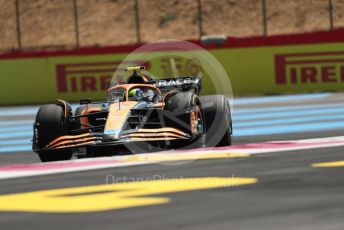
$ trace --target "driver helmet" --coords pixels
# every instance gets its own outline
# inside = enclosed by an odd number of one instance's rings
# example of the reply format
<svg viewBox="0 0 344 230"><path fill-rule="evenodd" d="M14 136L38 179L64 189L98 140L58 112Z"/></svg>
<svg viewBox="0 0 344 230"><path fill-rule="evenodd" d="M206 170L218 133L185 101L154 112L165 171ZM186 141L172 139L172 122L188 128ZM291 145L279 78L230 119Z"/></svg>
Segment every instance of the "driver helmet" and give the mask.
<svg viewBox="0 0 344 230"><path fill-rule="evenodd" d="M143 99L144 98L144 94L142 90L139 88L134 89L130 90L128 94L129 100L134 100L139 101Z"/></svg>

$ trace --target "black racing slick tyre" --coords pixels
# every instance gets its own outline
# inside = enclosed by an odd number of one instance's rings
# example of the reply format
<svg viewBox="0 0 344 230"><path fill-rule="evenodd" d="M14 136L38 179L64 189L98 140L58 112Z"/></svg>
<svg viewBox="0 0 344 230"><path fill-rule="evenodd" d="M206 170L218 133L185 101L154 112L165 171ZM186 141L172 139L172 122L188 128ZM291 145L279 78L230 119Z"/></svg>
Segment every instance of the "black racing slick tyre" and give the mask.
<svg viewBox="0 0 344 230"><path fill-rule="evenodd" d="M231 145L232 141L232 126L231 111L229 101L227 97L223 95L213 95L207 96L200 97L203 113L205 118L206 134L206 147L214 147L227 146Z"/></svg>
<svg viewBox="0 0 344 230"><path fill-rule="evenodd" d="M201 103L197 95L193 93L189 92L184 92L182 93L178 93L172 96L165 101L165 110L171 116L167 117L166 125L175 128L189 134L189 135L193 137L189 140L179 140L174 143L172 147L179 148L194 148L203 147L205 138L205 128L202 109L201 108Z"/></svg>
<svg viewBox="0 0 344 230"><path fill-rule="evenodd" d="M79 118L75 118L73 125L74 127L72 128L76 129L80 129L81 127L81 119ZM86 106L80 106L76 108L74 116L78 116L81 115L82 111L86 109Z"/></svg>
<svg viewBox="0 0 344 230"><path fill-rule="evenodd" d="M34 144L33 149L38 148L39 151L37 151L40 159L43 162L67 160L71 159L73 153L69 150L43 150L51 141L60 136L66 134L68 128L68 123L67 119L64 114L64 111L62 107L54 104L42 105L37 113L35 121L34 140Z"/></svg>

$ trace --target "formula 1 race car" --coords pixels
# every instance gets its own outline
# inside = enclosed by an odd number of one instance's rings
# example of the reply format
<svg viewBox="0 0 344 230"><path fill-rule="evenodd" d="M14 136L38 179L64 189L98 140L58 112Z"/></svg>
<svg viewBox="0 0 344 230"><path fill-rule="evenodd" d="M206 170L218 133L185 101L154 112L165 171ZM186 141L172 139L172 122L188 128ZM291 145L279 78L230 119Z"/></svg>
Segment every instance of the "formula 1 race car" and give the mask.
<svg viewBox="0 0 344 230"><path fill-rule="evenodd" d="M71 105L62 100L58 100L56 104L50 104L41 106L37 113L34 125L33 142L33 149L43 162L71 159L73 155L80 157L88 157L114 155L180 148L193 148L207 146L224 146L231 145L232 127L231 112L228 98L223 95L199 96L201 88L201 79L194 77L183 77L168 79L151 80L139 72L145 67L128 67L127 70L132 72L126 83L118 83L110 86L107 92L107 102L93 102L89 99L80 99L80 105L73 114Z"/></svg>

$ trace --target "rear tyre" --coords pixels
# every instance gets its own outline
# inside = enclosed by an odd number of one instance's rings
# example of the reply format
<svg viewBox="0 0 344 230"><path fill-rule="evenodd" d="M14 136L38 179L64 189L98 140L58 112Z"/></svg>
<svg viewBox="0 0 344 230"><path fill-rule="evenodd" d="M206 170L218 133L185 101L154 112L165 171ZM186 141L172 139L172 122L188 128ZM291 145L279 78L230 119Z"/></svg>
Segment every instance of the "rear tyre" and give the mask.
<svg viewBox="0 0 344 230"><path fill-rule="evenodd" d="M166 125L169 127L173 127L184 132L189 134L192 138L189 140L183 140L171 141L173 148L198 148L204 146L205 136L205 126L203 117L203 113L201 107L201 103L197 95L190 92L184 93L178 93L168 98L166 102L165 110L169 112L170 116L166 120Z"/></svg>
<svg viewBox="0 0 344 230"><path fill-rule="evenodd" d="M41 161L44 162L64 160L69 160L72 156L71 150L44 150L45 147L54 139L67 133L68 127L68 118L65 118L63 108L60 106L54 104L50 104L41 106L36 116L35 124L34 141L36 142L33 147L34 149L38 148L38 154Z"/></svg>
<svg viewBox="0 0 344 230"><path fill-rule="evenodd" d="M202 108L205 119L206 133L206 147L214 147L227 146L231 145L232 141L232 123L230 105L227 97L223 95L212 95L210 96L204 96L200 98L202 104Z"/></svg>

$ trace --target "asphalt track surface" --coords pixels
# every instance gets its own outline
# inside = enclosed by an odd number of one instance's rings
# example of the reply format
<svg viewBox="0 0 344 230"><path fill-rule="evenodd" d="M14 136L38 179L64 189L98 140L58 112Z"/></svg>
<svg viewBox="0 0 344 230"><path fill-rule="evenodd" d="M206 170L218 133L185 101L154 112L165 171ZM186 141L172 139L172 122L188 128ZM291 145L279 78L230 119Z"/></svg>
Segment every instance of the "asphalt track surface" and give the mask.
<svg viewBox="0 0 344 230"><path fill-rule="evenodd" d="M344 145L336 147L312 148L306 149L255 154L248 157L196 160L183 164L152 164L64 173L7 179L0 180L0 229L122 229L278 229L344 229L344 167L312 167L314 163L344 161ZM104 185L109 178L121 178L124 182L139 180L147 181L158 178L165 180L174 179L199 178L256 178L256 182L244 185L216 186L203 189L193 189L154 195L149 193L148 197L170 198L168 202L150 205L111 209L103 211L54 212L14 211L4 211L2 202L5 195L53 189L100 185ZM316 138L343 136L344 132L340 124L340 119L331 119L331 116L339 116L339 112L334 111L327 115L332 122L339 122L334 128L323 128L326 124L311 129L307 128L296 132L290 131L260 135L239 135L234 137L234 145L240 146L244 144L283 140L300 140ZM234 109L251 109L300 106L306 108L311 105L337 105L343 102L343 94L332 94L325 97L305 99L276 100L268 99L257 100L253 103L237 103ZM4 165L38 163L37 157L31 151L0 153L0 165ZM108 191L98 190L94 192L78 191L64 196L71 197L69 205L74 202L73 196L86 196L94 194L98 197L105 196ZM85 199L87 206L97 206L100 201L96 199ZM16 205L20 201L14 195L5 201ZM23 118L14 116L9 118L5 116L0 119L19 120ZM308 122L294 122L288 126L304 125ZM268 118L257 118L257 121L272 120ZM318 115L313 114L305 116L313 117ZM276 129L279 130L279 124L275 124ZM272 130L270 126L267 130Z"/></svg>

